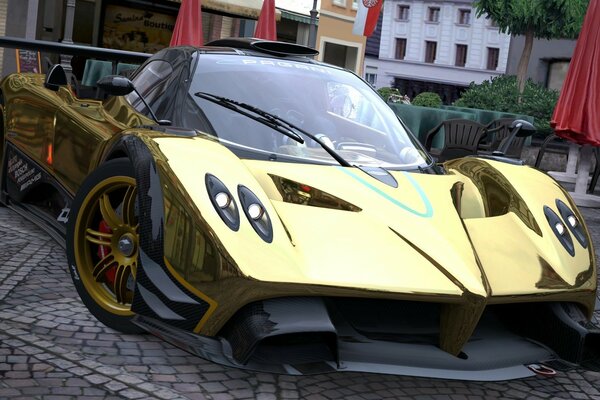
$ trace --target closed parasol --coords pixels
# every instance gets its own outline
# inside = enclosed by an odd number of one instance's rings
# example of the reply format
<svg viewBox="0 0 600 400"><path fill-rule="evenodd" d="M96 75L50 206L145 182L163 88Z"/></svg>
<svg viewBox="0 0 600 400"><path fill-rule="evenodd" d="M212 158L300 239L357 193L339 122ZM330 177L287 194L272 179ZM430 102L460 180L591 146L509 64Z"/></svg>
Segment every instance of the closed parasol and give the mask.
<svg viewBox="0 0 600 400"><path fill-rule="evenodd" d="M589 144L600 147L600 0L591 0L583 24L562 90L552 118L551 124L557 135L580 144Z"/></svg>
<svg viewBox="0 0 600 400"><path fill-rule="evenodd" d="M275 0L264 0L259 18L257 24L254 37L269 40L277 40L276 25L276 19Z"/></svg>
<svg viewBox="0 0 600 400"><path fill-rule="evenodd" d="M600 146L600 0L590 0L584 21L557 104L552 117L551 124L557 135L577 144L584 145L581 151L578 174L575 184L575 192L571 195L579 205L596 206L600 205L598 199L585 194L586 192L592 153L591 147L585 145Z"/></svg>
<svg viewBox="0 0 600 400"><path fill-rule="evenodd" d="M197 46L203 46L202 18L201 17L201 0L182 0L172 37L170 42L170 46L186 45Z"/></svg>

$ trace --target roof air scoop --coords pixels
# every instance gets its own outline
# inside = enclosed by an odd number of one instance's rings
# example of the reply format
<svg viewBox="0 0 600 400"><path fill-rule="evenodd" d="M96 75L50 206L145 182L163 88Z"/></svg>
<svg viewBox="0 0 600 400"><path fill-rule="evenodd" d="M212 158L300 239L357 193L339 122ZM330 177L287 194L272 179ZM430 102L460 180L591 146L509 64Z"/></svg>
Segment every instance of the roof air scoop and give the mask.
<svg viewBox="0 0 600 400"><path fill-rule="evenodd" d="M225 47L230 47L242 49L248 49L280 57L293 56L303 56L312 57L320 54L317 50L304 46L296 44L284 42L274 41L252 38L226 38L212 41L206 44L206 46Z"/></svg>

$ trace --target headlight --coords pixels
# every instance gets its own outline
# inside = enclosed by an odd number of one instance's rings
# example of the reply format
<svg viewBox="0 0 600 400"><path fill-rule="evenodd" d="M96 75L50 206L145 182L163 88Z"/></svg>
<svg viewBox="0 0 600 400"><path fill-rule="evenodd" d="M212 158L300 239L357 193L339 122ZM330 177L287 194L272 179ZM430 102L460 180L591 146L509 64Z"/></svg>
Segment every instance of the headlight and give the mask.
<svg viewBox="0 0 600 400"><path fill-rule="evenodd" d="M218 214L228 227L234 231L238 231L240 222L238 208L232 195L223 183L213 175L209 174L206 174L205 181L210 200Z"/></svg>
<svg viewBox="0 0 600 400"><path fill-rule="evenodd" d="M563 236L565 232L565 228L563 223L559 222L558 221L555 225L555 229L560 236Z"/></svg>
<svg viewBox="0 0 600 400"><path fill-rule="evenodd" d="M548 206L544 206L544 213L552 230L555 234L558 239L563 245L568 253L573 257L575 253L574 246L571 236L568 231L560 217Z"/></svg>
<svg viewBox="0 0 600 400"><path fill-rule="evenodd" d="M561 215L567 226L575 238L580 243L582 247L587 248L588 243L587 236L586 236L582 225L574 214L572 210L562 201L557 199L556 202L557 207Z"/></svg>
<svg viewBox="0 0 600 400"><path fill-rule="evenodd" d="M270 243L272 242L273 236L272 225L268 214L264 206L253 192L243 185L238 185L238 193L243 210L253 228L257 233L265 242Z"/></svg>

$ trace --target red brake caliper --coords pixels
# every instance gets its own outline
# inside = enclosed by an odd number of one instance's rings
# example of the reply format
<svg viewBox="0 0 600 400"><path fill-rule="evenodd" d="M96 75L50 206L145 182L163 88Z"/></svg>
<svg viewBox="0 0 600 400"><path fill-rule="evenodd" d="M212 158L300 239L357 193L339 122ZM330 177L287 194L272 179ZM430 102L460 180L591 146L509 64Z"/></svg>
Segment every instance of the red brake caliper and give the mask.
<svg viewBox="0 0 600 400"><path fill-rule="evenodd" d="M116 267L114 266L105 271L105 276L106 282L110 285L114 285L115 278L116 274ZM102 259L111 252L109 246L99 245L98 248L98 258ZM104 233L112 233L112 231L108 224L102 219L99 224L99 232Z"/></svg>

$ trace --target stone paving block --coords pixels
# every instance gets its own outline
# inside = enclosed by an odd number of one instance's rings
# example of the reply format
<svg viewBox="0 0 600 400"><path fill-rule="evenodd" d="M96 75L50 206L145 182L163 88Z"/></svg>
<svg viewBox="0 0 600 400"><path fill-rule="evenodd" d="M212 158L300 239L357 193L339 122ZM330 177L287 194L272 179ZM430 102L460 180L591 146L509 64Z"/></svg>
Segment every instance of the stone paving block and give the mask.
<svg viewBox="0 0 600 400"><path fill-rule="evenodd" d="M160 382L175 382L177 381L177 377L174 375L157 374L153 374L152 377L153 381Z"/></svg>
<svg viewBox="0 0 600 400"><path fill-rule="evenodd" d="M202 392L202 390L199 385L186 383L175 383L174 385L173 383L173 387L176 391L185 392Z"/></svg>
<svg viewBox="0 0 600 400"><path fill-rule="evenodd" d="M227 390L227 389L222 383L218 382L202 382L204 383L200 383L200 386L206 390L207 392L212 393L223 392Z"/></svg>
<svg viewBox="0 0 600 400"><path fill-rule="evenodd" d="M123 383L111 380L104 385L105 387L112 391L119 391L127 388L127 385L123 384Z"/></svg>
<svg viewBox="0 0 600 400"><path fill-rule="evenodd" d="M149 398L150 396L146 393L145 393L131 389L127 389L119 392L119 396L121 396L124 398L130 399L134 399Z"/></svg>
<svg viewBox="0 0 600 400"><path fill-rule="evenodd" d="M84 377L84 379L92 383L93 384L100 384L108 382L112 380L112 379L103 375L97 374L92 374Z"/></svg>
<svg viewBox="0 0 600 400"><path fill-rule="evenodd" d="M5 398L17 396L21 394L21 391L14 388L1 388L0 386L0 398Z"/></svg>
<svg viewBox="0 0 600 400"><path fill-rule="evenodd" d="M211 396L213 400L232 400L236 398L232 395L227 393L218 393L211 395Z"/></svg>
<svg viewBox="0 0 600 400"><path fill-rule="evenodd" d="M256 395L256 399L259 400L277 400L277 397L272 393L260 393L260 392Z"/></svg>

